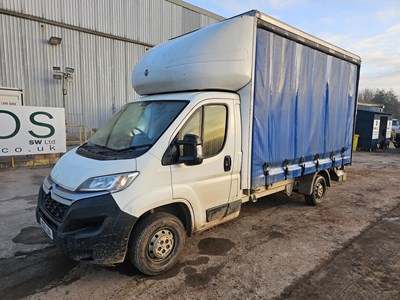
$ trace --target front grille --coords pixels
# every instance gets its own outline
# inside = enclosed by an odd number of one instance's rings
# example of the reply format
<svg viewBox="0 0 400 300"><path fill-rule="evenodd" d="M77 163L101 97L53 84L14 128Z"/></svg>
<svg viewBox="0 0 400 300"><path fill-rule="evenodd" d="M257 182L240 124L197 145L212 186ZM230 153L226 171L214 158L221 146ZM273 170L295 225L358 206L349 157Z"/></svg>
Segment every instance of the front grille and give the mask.
<svg viewBox="0 0 400 300"><path fill-rule="evenodd" d="M41 196L42 206L56 221L60 223L62 222L64 217L68 210L69 206L63 204L53 200L50 193L47 194L43 191L41 191L42 195L39 196Z"/></svg>

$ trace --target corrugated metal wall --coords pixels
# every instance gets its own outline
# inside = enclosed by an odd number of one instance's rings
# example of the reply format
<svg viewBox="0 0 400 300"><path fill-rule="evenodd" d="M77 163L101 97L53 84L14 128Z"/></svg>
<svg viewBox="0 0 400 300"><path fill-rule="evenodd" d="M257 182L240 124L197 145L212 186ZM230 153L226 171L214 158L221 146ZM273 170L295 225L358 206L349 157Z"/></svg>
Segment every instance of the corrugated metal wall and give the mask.
<svg viewBox="0 0 400 300"><path fill-rule="evenodd" d="M23 90L24 105L39 106L63 107L62 81L53 79L53 66L74 68L73 80L65 83L66 92L65 101L67 124L80 124L95 128L100 126L129 99L137 96L130 83L131 72L136 62L144 53L149 45L156 45L171 38L218 21L216 16L179 5L179 1L146 0L0 0L0 87L15 87ZM61 45L51 46L48 41L51 36L62 37Z"/></svg>

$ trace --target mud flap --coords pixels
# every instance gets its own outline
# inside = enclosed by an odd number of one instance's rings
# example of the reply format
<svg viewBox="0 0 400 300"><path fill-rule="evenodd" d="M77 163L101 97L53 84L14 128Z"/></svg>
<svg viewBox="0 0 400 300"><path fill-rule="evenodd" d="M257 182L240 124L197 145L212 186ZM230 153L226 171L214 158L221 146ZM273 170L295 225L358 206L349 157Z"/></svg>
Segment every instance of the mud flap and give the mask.
<svg viewBox="0 0 400 300"><path fill-rule="evenodd" d="M314 174L310 174L299 177L298 180L297 192L300 194L307 195L311 195L313 190L313 185L315 178L317 175L317 173L312 173Z"/></svg>
<svg viewBox="0 0 400 300"><path fill-rule="evenodd" d="M337 181L338 182L346 180L347 176L347 174L344 170L340 170L339 169L335 170L332 170L329 172L330 176L333 181Z"/></svg>

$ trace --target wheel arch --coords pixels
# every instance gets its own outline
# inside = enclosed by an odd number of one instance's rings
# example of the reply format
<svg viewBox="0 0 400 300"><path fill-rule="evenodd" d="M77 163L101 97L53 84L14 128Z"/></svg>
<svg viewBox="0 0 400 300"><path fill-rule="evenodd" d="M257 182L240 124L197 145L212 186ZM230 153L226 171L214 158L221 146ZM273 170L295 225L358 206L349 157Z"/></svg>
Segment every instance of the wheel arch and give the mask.
<svg viewBox="0 0 400 300"><path fill-rule="evenodd" d="M324 178L326 182L326 186L329 187L331 186L331 178L328 170L323 170L319 172L318 171L318 175L321 175L323 178L324 176Z"/></svg>
<svg viewBox="0 0 400 300"><path fill-rule="evenodd" d="M193 221L192 216L189 209L185 203L179 202L175 202L177 203L172 203L160 206L152 209L142 214L137 221L134 227L143 219L147 217L148 215L160 212L164 212L173 215L179 219L182 223L185 229L188 236L191 236L193 233Z"/></svg>
<svg viewBox="0 0 400 300"><path fill-rule="evenodd" d="M331 178L328 170L321 170L321 171L306 175L300 177L298 180L297 192L300 194L307 195L311 195L312 193L313 186L315 179L318 175L322 176L325 180L326 184L329 188L331 185Z"/></svg>

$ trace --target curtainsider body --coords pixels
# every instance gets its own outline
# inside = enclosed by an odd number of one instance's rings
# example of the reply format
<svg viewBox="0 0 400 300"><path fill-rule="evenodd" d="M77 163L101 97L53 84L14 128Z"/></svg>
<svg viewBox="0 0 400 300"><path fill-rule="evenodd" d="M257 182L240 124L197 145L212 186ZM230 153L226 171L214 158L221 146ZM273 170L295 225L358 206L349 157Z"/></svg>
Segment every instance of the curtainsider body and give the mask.
<svg viewBox="0 0 400 300"><path fill-rule="evenodd" d="M132 76L132 84L141 97L130 102L88 141L62 157L42 186L38 199L37 219L50 237L73 259L104 264L121 263L127 255L135 267L146 274L155 275L170 269L177 263L187 236L237 217L243 203L280 191L290 195L293 191L304 195L307 204L318 205L331 181L345 179L345 166L351 163L360 58L353 54L314 37L256 11L252 11L171 40L148 51L135 67Z"/></svg>

